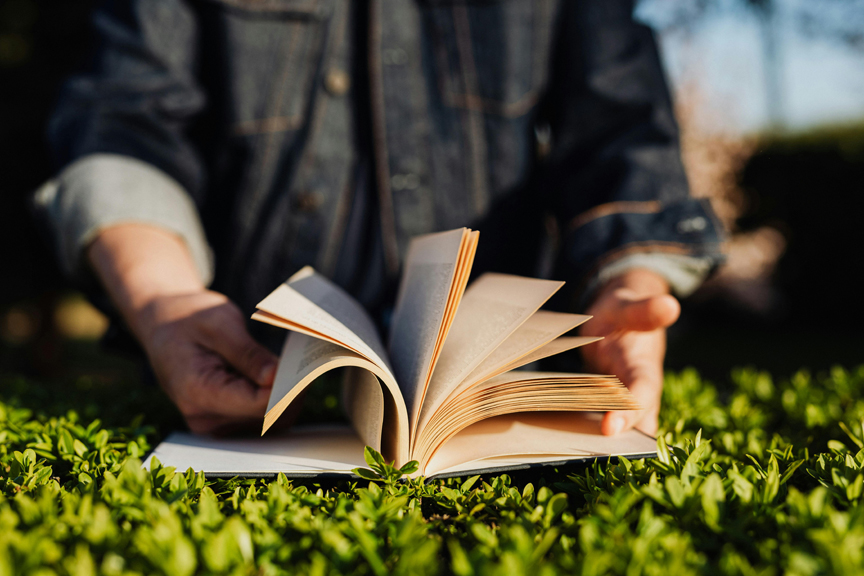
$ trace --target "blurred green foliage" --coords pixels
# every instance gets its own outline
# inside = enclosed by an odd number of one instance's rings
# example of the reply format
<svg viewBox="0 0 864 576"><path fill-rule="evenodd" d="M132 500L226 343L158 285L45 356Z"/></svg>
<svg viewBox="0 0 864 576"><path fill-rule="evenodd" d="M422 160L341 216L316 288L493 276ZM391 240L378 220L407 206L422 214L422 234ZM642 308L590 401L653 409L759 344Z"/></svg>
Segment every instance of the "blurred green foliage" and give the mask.
<svg viewBox="0 0 864 576"><path fill-rule="evenodd" d="M45 402L45 387L20 378L0 378L0 574L441 574L845 574L864 573L864 427L864 366L852 371L837 368L817 378L803 370L784 382L752 369L736 370L725 394L691 370L667 375L658 459L605 461L584 466L464 479L432 480L408 479L369 449L366 454L370 469L357 470L359 481L329 482L274 480L214 480L155 464L150 472L141 468L141 460L159 438L157 414L136 393L114 385L91 395L67 392ZM106 402L113 405L105 423L88 415Z"/></svg>

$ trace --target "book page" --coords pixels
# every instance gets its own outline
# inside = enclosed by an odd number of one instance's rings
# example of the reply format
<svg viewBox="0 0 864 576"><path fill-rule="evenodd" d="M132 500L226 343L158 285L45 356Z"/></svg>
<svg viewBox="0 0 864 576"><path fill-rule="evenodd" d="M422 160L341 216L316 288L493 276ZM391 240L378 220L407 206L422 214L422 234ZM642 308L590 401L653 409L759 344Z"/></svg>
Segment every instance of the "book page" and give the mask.
<svg viewBox="0 0 864 576"><path fill-rule="evenodd" d="M655 454L656 440L636 430L630 430L614 436L605 436L600 433L600 421L603 414L578 412L533 412L499 416L481 421L464 429L444 444L426 466L425 475L468 473L482 469L512 466L523 466L527 463L555 461L612 456L641 456Z"/></svg>
<svg viewBox="0 0 864 576"><path fill-rule="evenodd" d="M395 306L388 348L394 372L407 406L412 437L428 382L440 352L440 344L447 334L464 287L476 247L477 234L463 229L418 237L410 245Z"/></svg>
<svg viewBox="0 0 864 576"><path fill-rule="evenodd" d="M193 469L204 472L210 477L259 476L281 473L294 477L315 476L323 473L350 475L354 468L367 466L364 460L364 445L350 426L343 424L297 426L288 431L270 437L250 439L238 438L216 438L179 432L171 433L144 462L144 467L149 469L153 457L157 458L165 466L174 466L179 470Z"/></svg>
<svg viewBox="0 0 864 576"><path fill-rule="evenodd" d="M602 340L604 337L587 337L575 336L573 337L559 337L503 366L499 366L483 375L478 377L480 367L470 374L446 400L445 404L459 401L461 395L471 391L475 387L481 385L488 380L518 368L549 357Z"/></svg>
<svg viewBox="0 0 864 576"><path fill-rule="evenodd" d="M398 387L390 373L362 356L337 344L300 333L294 333L289 335L283 348L263 425L262 435L270 428L289 405L319 376L334 369L346 367L356 367L372 375L372 379L364 377L346 381L346 385L357 384L362 387L364 393L351 396L359 404L347 406L347 412L359 436L383 447L382 428L387 428L390 439L386 444L390 447L387 457L402 463L408 462L409 441L407 412ZM379 392L372 392L372 381L375 377ZM383 422L385 415L389 411L389 421ZM384 410L389 405L391 410Z"/></svg>
<svg viewBox="0 0 864 576"><path fill-rule="evenodd" d="M522 357L508 365L496 375L506 372L545 358L549 357L602 340L604 337L562 337L558 338Z"/></svg>
<svg viewBox="0 0 864 576"><path fill-rule="evenodd" d="M337 319L363 342L368 345L377 356L386 362L387 355L376 326L364 308L352 297L341 288L320 274L307 267L311 271L296 279L289 281L290 287Z"/></svg>
<svg viewBox="0 0 864 576"><path fill-rule="evenodd" d="M412 456L424 465L448 439L465 427L484 419L502 414L531 411L598 411L640 409L628 390L616 377L599 375L518 371L505 373L477 385L461 395L457 402L450 403L435 413L412 448Z"/></svg>
<svg viewBox="0 0 864 576"><path fill-rule="evenodd" d="M562 286L563 282L534 279L502 274L488 273L475 281L465 293L431 379L421 409L417 432L412 438L412 448L416 443L416 435L422 433L422 429L435 411L466 377L532 315Z"/></svg>
<svg viewBox="0 0 864 576"><path fill-rule="evenodd" d="M361 368L353 367L347 367L343 384L343 403L349 419L360 440L367 446L374 448L377 452L382 452L382 430L385 424L384 403L384 393L382 389L382 385L372 373Z"/></svg>
<svg viewBox="0 0 864 576"><path fill-rule="evenodd" d="M543 347L563 334L577 327L592 317L589 316L554 312L539 310L517 329L464 379L450 396L451 398L462 390L470 387L474 384L497 375L512 368L514 364L524 365L535 360L521 360L532 353ZM601 339L597 338L586 338L579 346Z"/></svg>
<svg viewBox="0 0 864 576"><path fill-rule="evenodd" d="M257 305L259 311L252 315L253 319L326 340L343 346L370 360L392 374L384 349L373 323L363 308L340 288L316 272L310 267L305 267L276 289Z"/></svg>

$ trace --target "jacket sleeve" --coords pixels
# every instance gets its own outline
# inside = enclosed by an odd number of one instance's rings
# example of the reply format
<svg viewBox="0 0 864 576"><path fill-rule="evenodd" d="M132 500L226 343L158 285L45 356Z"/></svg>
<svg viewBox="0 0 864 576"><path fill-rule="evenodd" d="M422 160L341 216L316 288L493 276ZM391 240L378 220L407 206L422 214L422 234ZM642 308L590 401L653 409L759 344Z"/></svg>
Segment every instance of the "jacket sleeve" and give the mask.
<svg viewBox="0 0 864 576"><path fill-rule="evenodd" d="M551 147L540 174L541 185L561 228L562 243L555 270L556 276L569 280L583 306L593 289L611 276L633 267L649 267L664 276L681 296L691 292L721 260L720 245L723 232L707 201L691 198L679 153L678 134L670 100L652 31L633 20L631 0L605 0L601 2L563 2L551 63L551 78L542 117L551 135Z"/></svg>
<svg viewBox="0 0 864 576"><path fill-rule="evenodd" d="M72 275L81 275L81 253L102 229L124 222L148 223L171 231L185 241L205 283L212 277L211 257L194 199L203 189L204 170L200 158L185 134L191 119L203 109L206 100L195 79L197 52L197 27L195 15L182 0L135 0L108 2L93 14L96 44L92 60L83 74L72 77L64 86L49 125L49 141L61 171L34 194L35 208L54 238L61 265Z"/></svg>

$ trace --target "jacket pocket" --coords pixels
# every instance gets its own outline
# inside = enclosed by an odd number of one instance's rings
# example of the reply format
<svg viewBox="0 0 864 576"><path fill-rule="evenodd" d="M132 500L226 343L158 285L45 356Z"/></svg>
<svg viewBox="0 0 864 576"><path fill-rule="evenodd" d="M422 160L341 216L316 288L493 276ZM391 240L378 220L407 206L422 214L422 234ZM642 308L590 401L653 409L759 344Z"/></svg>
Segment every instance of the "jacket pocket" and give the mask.
<svg viewBox="0 0 864 576"><path fill-rule="evenodd" d="M212 72L208 75L215 80L214 104L220 108L233 136L261 135L292 131L299 128L314 87L315 77L324 42L323 34L332 4L329 0L209 0L203 4L203 17L207 20L206 33L208 37L202 38L202 61Z"/></svg>
<svg viewBox="0 0 864 576"><path fill-rule="evenodd" d="M474 110L507 117L518 117L528 112L536 102L548 75L549 44L552 37L554 0L420 0L420 4L431 45L430 49L438 87L445 106Z"/></svg>

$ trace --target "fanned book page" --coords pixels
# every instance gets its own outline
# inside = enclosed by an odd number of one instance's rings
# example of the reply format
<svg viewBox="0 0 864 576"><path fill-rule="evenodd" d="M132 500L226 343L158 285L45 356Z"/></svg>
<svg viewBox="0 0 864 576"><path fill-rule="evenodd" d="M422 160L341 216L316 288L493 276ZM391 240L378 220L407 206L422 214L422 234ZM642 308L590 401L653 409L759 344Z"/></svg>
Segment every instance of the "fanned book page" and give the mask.
<svg viewBox="0 0 864 576"><path fill-rule="evenodd" d="M152 453L165 465L202 470L210 474L251 476L281 472L293 476L346 473L363 464L363 446L371 446L400 466L413 459L420 463L418 474L448 476L487 470L500 470L611 456L643 456L655 453L655 440L634 430L611 437L600 434L599 419L602 411L639 409L626 387L615 376L522 371L517 369L541 359L595 342L599 339L567 335L591 317L539 310L564 283L499 274L485 274L467 286L479 239L476 231L460 229L418 237L409 247L386 348L367 312L348 294L309 267L303 268L259 303L254 319L292 331L284 344L260 439L214 439L174 433ZM267 431L320 375L339 369L343 377L343 403L350 426L300 427L276 434Z"/></svg>

